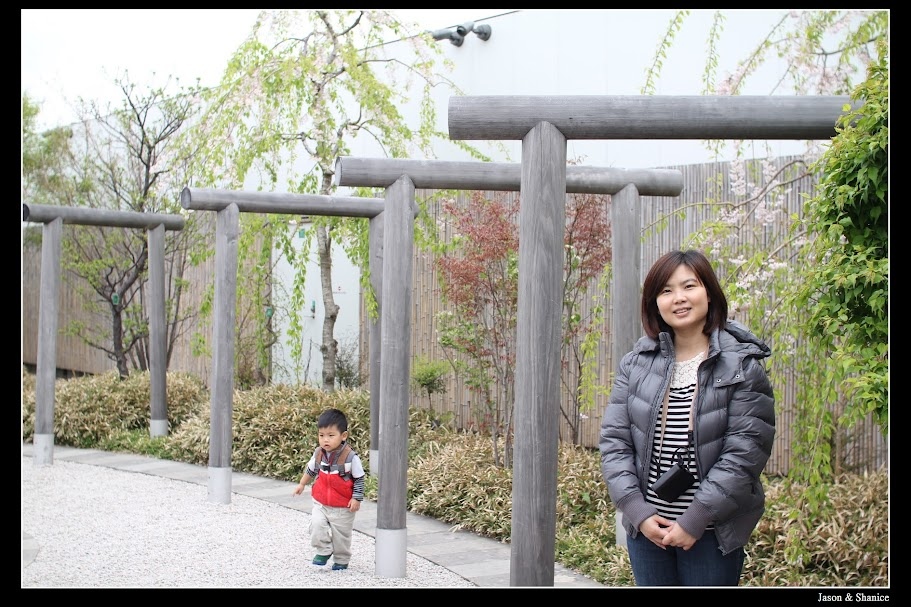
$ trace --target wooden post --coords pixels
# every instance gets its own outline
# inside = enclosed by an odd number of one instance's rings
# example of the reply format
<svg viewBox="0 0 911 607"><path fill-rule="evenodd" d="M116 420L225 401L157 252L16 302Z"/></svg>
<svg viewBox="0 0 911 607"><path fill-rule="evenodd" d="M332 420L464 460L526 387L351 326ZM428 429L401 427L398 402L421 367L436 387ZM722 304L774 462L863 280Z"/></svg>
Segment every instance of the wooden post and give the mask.
<svg viewBox="0 0 911 607"><path fill-rule="evenodd" d="M369 467L371 476L378 477L380 466L379 450L380 440L380 423L381 411L380 406L382 322L383 296L384 222L384 214L382 213L369 220L369 247L370 283L376 298L378 307L376 318L368 318L369 376L370 408L370 444Z"/></svg>
<svg viewBox="0 0 911 607"><path fill-rule="evenodd" d="M237 268L239 226L239 211L237 205L233 203L218 211L216 225L214 310L213 321L213 350L212 383L210 394L210 427L208 485L208 499L213 502L227 504L231 502L231 459L233 440L232 426L233 404Z"/></svg>
<svg viewBox="0 0 911 607"><path fill-rule="evenodd" d="M640 196L635 186L631 185L612 197L611 214L613 249L615 253L611 279L611 352L614 369L618 365L623 355L630 350L642 333L642 326L640 316L641 278L641 264L640 245L641 229ZM616 511L615 529L617 545L626 546L626 535L620 519L619 511Z"/></svg>
<svg viewBox="0 0 911 607"><path fill-rule="evenodd" d="M640 199L639 192L631 185L612 197L611 209L612 241L615 253L615 262L612 268L611 295L612 315L612 357L615 365L619 364L620 358L630 350L642 333L642 327L640 315L641 277L641 257L634 252L639 251L641 234ZM626 254L618 259L617 252Z"/></svg>
<svg viewBox="0 0 911 607"><path fill-rule="evenodd" d="M377 512L375 573L380 577L404 577L406 572L407 536L406 518L407 506L408 429L410 397L411 307L413 283L414 201L414 185L406 175L387 188L384 216L384 233L381 340L380 417L380 465Z"/></svg>
<svg viewBox="0 0 911 607"><path fill-rule="evenodd" d="M514 444L515 462L513 475L510 586L553 586L554 565L557 453L559 438L561 370L561 323L564 256L566 177L566 139L553 125L543 122L535 126L523 140L519 249L515 423Z"/></svg>
<svg viewBox="0 0 911 607"><path fill-rule="evenodd" d="M210 391L210 429L208 491L208 500L219 503L231 503L231 472L234 359L239 212L343 216L373 218L383 211L384 201L379 199L222 190L192 188L186 187L181 193L181 205L188 210L217 211L216 242L216 273L213 341L213 384Z"/></svg>
<svg viewBox="0 0 911 607"><path fill-rule="evenodd" d="M630 95L626 96L514 96L455 96L450 98L448 120L450 138L457 140L521 140L534 125L541 121L549 122L561 131L567 139L694 139L824 140L836 136L835 126L844 106L860 106L848 96L789 96L785 95L689 96Z"/></svg>
<svg viewBox="0 0 911 607"><path fill-rule="evenodd" d="M148 234L149 248L149 339L150 361L156 361L150 367L150 392L151 408L150 437L164 436L168 435L167 390L167 325L165 307L164 239L165 229L162 224L150 229Z"/></svg>
<svg viewBox="0 0 911 607"><path fill-rule="evenodd" d="M521 163L473 162L371 158L341 157L336 160L334 180L337 185L356 187L387 187L404 175L411 179L416 189L438 189L520 191L522 170ZM636 185L641 196L679 196L683 186L683 175L678 169L625 169L609 167L565 166L566 193L613 194L631 184Z"/></svg>
<svg viewBox="0 0 911 607"><path fill-rule="evenodd" d="M163 345L166 333L164 313L164 271L163 230L182 230L186 220L178 215L146 213L89 208L23 204L23 221L44 223L41 267L41 290L39 302L39 332L36 386L36 420L34 436L34 459L36 464L53 464L54 395L56 374L56 344L60 271L62 224L72 224L144 229L149 230L150 312L150 370L152 382L150 389L150 432L154 436L161 432L164 419L163 433L167 434L167 413L165 392L167 361L164 347L156 347L156 339Z"/></svg>
<svg viewBox="0 0 911 607"><path fill-rule="evenodd" d="M42 232L42 249L40 285L36 397L35 423L33 441L34 448L33 461L34 465L49 465L53 463L55 389L56 371L56 342L59 299L61 244L63 219L55 218L45 223Z"/></svg>

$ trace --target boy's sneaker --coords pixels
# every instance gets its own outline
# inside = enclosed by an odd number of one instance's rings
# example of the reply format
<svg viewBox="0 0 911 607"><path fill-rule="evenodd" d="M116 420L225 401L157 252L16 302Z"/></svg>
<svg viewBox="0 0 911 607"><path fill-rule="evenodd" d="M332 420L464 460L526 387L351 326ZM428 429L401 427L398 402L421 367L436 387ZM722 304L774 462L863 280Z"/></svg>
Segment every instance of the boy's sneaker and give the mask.
<svg viewBox="0 0 911 607"><path fill-rule="evenodd" d="M349 567L347 563L343 564L339 563L334 563L332 567L332 570L345 570Z"/></svg>
<svg viewBox="0 0 911 607"><path fill-rule="evenodd" d="M312 565L322 566L326 565L331 555L315 555L312 561Z"/></svg>

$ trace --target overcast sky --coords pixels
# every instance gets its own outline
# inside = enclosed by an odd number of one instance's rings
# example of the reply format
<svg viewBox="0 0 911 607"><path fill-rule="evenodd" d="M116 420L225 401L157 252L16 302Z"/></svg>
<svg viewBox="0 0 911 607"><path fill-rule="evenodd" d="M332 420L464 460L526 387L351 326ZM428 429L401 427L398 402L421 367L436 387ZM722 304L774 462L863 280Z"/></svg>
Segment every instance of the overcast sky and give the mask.
<svg viewBox="0 0 911 607"><path fill-rule="evenodd" d="M229 57L249 33L261 9L21 9L21 90L40 103L39 129L74 122L77 114L71 109L77 98L118 103L122 97L113 80L127 70L133 82L141 82L156 74L155 84L164 85L166 76L177 76L183 85L192 85L199 77L203 86L217 85ZM462 9L393 10L404 20L417 22L423 29L433 30L504 13L514 9Z"/></svg>

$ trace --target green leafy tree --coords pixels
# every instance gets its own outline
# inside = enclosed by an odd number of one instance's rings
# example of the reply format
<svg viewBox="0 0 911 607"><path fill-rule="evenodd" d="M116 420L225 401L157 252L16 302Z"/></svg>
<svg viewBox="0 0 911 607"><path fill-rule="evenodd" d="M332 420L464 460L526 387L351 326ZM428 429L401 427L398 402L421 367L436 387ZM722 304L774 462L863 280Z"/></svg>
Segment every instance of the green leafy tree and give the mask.
<svg viewBox="0 0 911 607"><path fill-rule="evenodd" d="M848 424L872 413L885 434L888 430L888 298L889 261L888 154L889 79L887 47L881 43L879 61L869 67L868 79L855 89L852 98L863 103L861 108L847 112L840 119L831 147L818 163L822 176L817 195L808 202L799 229L813 235L805 249L807 264L806 280L799 284L797 305L807 309L805 329L809 335L820 340L833 355L834 368L842 371L846 390L855 400L842 422Z"/></svg>
<svg viewBox="0 0 911 607"><path fill-rule="evenodd" d="M789 477L809 488L791 496L795 525L824 515L827 502L826 484L844 463L835 446L850 444L852 426L870 415L887 432L888 398L888 231L887 151L889 11L783 11L781 19L728 75L718 76L717 40L723 28L724 14L716 11L708 38L709 55L702 78L705 94L739 94L750 77L771 58L782 58L783 72L770 94L788 86L795 94L851 95L865 104L859 112L847 112L837 126L837 135L828 146L815 141L804 158L781 162L767 159L745 162L743 141L736 144L738 158L728 166L729 189L723 189L721 176L709 180L706 201L675 212L683 216L697 210L704 218L685 244L710 250L730 296L732 313L752 326L771 343L774 353L769 369L778 382L789 374L796 391ZM662 64L689 11L676 14L656 53L658 58L647 76L644 92L652 92ZM794 183L818 183L817 193L792 217L784 206ZM794 563L805 558L797 527L788 537L787 556ZM720 150L720 142L707 142L711 149ZM649 228L660 229L662 221Z"/></svg>
<svg viewBox="0 0 911 607"><path fill-rule="evenodd" d="M36 131L37 119L41 109L38 103L25 93L22 98L21 117L22 115L21 134L22 147L21 162L22 166L21 195L23 203L56 205L63 195L61 191L74 186L66 177L66 167L72 160L71 142L73 135L72 128L61 127L42 132ZM36 230L27 230L22 233L24 241L40 241L40 236Z"/></svg>
<svg viewBox="0 0 911 607"><path fill-rule="evenodd" d="M23 100L23 200L27 202L138 212L173 213L180 212L179 195L187 158L172 156L169 144L193 113L195 88L185 89L173 97L164 87L141 91L125 75L116 81L124 96L120 108L114 111L99 108L94 102L81 103L82 122L73 127L59 128L40 134L33 131L34 119L38 111L27 98ZM145 288L148 277L148 239L145 231L97 226L67 226L63 243L62 265L78 279L86 298L84 308L91 318L74 321L64 329L105 354L114 362L121 377L126 377L132 369L149 369L148 316ZM195 242L193 222L189 222L184 230L165 234L167 350L168 361L178 339L184 334L196 311L184 308L185 274Z"/></svg>
<svg viewBox="0 0 911 607"><path fill-rule="evenodd" d="M447 389L445 378L451 368L450 364L444 361L432 360L426 357L420 356L414 360L412 367L412 387L420 393L426 395L430 400L435 393L445 393Z"/></svg>
<svg viewBox="0 0 911 607"><path fill-rule="evenodd" d="M890 16L887 10L782 10L780 18L753 48L747 50L730 73L719 74L719 45L727 18L724 10L714 10L706 37L706 61L700 77L703 95L740 95L751 77L771 62L781 58L781 71L768 93L775 94L788 89L794 94L848 95L857 81L864 78L865 68L875 56L876 41L888 39ZM672 50L678 34L683 30L693 11L681 9L673 15L656 48L654 59L646 71L645 81L641 89L642 94L655 94L665 61ZM719 154L727 141L705 141L707 149ZM821 152L818 142L808 142L808 154L817 155ZM735 151L742 154L744 142L735 142Z"/></svg>
<svg viewBox="0 0 911 607"><path fill-rule="evenodd" d="M31 98L26 91L22 98L22 178L21 183L23 200L35 204L57 204L60 189L71 186L70 182L66 179L66 168L72 161L71 141L73 137L73 130L68 127L59 127L42 132L36 131L37 119L41 109L40 104Z"/></svg>
<svg viewBox="0 0 911 607"><path fill-rule="evenodd" d="M801 253L806 262L801 281L786 293L794 307L807 311L800 326L807 339L812 361L828 360L816 370L819 381L811 386L799 386L797 399L801 419L806 420L797 430L794 452L796 460L790 480L808 485L809 490L795 496L791 518L824 513L829 499L824 485L837 473L831 451L837 425L849 429L871 414L886 437L888 433L889 395L889 253L888 142L889 91L888 48L881 43L877 62L868 67L868 79L856 88L851 98L864 104L859 109L846 112L839 121L833 144L817 164L822 174L816 195L806 202L804 216L795 222L795 230L809 235ZM788 550L791 561L800 561L802 552L797 533L790 534ZM832 403L838 403L839 417L832 415Z"/></svg>
<svg viewBox="0 0 911 607"><path fill-rule="evenodd" d="M358 135L372 138L389 157L405 157L414 151L433 158L431 142L449 137L435 130L436 114L430 93L436 85L452 86L440 72L439 50L428 35L415 35L390 12L373 10L263 11L253 27L250 35L230 59L220 85L205 93L205 110L184 145L206 147L194 170L196 186L240 189L253 182L261 189L293 193L329 195L334 192L333 178L336 159L349 153L349 141ZM332 249L339 245L361 270L361 285L368 294L368 311L376 315L376 301L369 284L368 221L363 219L312 216L312 229L306 229L300 253L290 242L297 230L289 230L287 217L242 215L243 231L252 232L286 258L296 272L288 301L274 304L275 314L287 314L293 358L301 360L307 253L316 244L324 315L321 344L323 389L330 391L336 388L338 345L334 332L339 310L332 288ZM271 263L254 264L253 292L267 292L275 258ZM412 96L419 96L419 123L408 125L399 108L411 102ZM385 43L392 38L412 46L413 54L407 61L392 53ZM240 241L240 256L246 256L246 241ZM238 299L246 296L238 285Z"/></svg>

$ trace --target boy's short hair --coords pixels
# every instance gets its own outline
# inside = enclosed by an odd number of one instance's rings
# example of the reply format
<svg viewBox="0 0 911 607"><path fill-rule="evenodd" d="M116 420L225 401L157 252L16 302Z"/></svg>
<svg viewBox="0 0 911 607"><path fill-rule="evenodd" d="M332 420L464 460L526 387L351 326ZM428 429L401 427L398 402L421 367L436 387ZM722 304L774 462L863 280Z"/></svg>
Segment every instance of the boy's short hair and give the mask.
<svg viewBox="0 0 911 607"><path fill-rule="evenodd" d="M317 425L319 429L335 426L341 432L346 432L348 428L348 422L345 413L338 409L331 408L322 412L318 418Z"/></svg>

